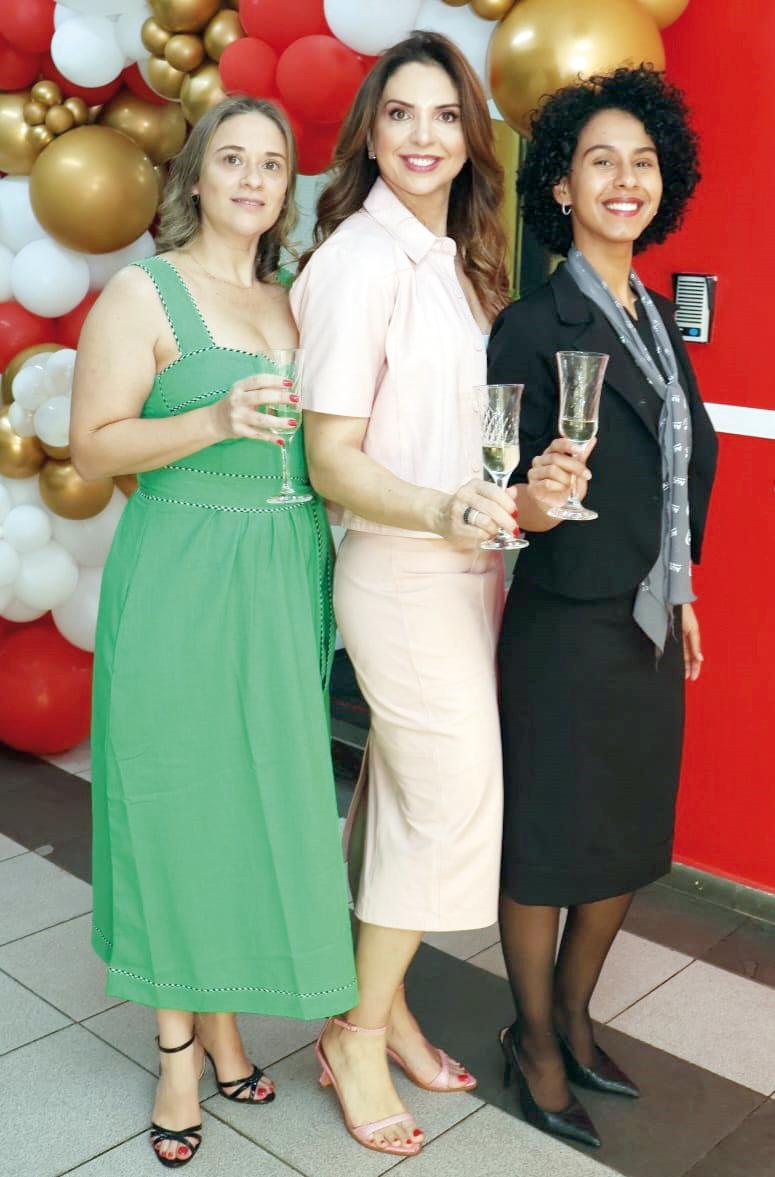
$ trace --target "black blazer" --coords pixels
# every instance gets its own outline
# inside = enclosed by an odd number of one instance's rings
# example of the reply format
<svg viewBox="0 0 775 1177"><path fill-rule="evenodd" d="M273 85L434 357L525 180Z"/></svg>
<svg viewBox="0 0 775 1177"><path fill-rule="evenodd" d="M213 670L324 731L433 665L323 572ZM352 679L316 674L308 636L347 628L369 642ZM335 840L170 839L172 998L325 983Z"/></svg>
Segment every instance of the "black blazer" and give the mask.
<svg viewBox="0 0 775 1177"><path fill-rule="evenodd" d="M531 461L558 435L558 393L555 354L558 350L599 351L610 355L601 401L598 443L588 463L593 474L586 502L600 513L597 520L584 523L565 522L546 532L531 533L530 546L521 553L518 573L546 590L577 599L597 599L633 591L658 559L661 535L662 493L661 457L653 407L645 398L651 389L603 313L581 292L562 264L542 288L503 310L493 325L488 354L488 381L525 383L520 428L521 460L512 482L526 482ZM673 342L692 418L692 453L689 472L689 496L693 562L699 562L718 449L715 432L700 397L691 363L674 319L674 305L658 293L650 292Z"/></svg>

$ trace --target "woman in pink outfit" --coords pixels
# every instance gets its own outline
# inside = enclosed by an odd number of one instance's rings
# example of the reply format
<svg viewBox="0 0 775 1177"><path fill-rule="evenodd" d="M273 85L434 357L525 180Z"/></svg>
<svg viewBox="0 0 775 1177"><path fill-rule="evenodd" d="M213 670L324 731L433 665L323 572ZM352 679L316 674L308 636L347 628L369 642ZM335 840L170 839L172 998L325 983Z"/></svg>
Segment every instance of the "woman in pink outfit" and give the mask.
<svg viewBox="0 0 775 1177"><path fill-rule="evenodd" d="M325 1082L335 1082L348 1130L364 1145L405 1156L418 1152L424 1138L395 1092L388 1068L388 1053L420 1087L446 1092L472 1090L476 1079L426 1040L406 1004L402 980L425 932L480 928L496 921L502 812L502 776L493 656L504 590L501 557L479 546L501 526L515 531L514 498L482 478L480 428L473 387L486 381L485 343L491 320L508 301L504 237L498 218L502 186L484 93L461 53L443 37L421 32L386 52L364 82L339 138L334 174L318 205L317 247L291 290L305 355L305 430L311 479L346 529L335 573L335 606L338 623L371 712L365 852L356 909L361 924L357 955L360 1004L343 1018L327 1023L319 1047Z"/></svg>

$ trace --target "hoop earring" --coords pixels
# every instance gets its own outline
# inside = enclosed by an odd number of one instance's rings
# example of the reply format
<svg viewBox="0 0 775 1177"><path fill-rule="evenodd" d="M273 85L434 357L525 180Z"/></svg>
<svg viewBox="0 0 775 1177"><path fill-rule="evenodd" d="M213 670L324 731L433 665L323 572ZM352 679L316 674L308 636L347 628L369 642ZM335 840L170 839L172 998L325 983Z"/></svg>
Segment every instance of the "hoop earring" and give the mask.
<svg viewBox="0 0 775 1177"><path fill-rule="evenodd" d="M376 159L376 155L374 151L370 149L367 151L368 157L371 161Z"/></svg>
<svg viewBox="0 0 775 1177"><path fill-rule="evenodd" d="M570 215L572 206L570 204L562 203L561 208L562 214L566 217Z"/></svg>
<svg viewBox="0 0 775 1177"><path fill-rule="evenodd" d="M195 207L198 208L200 200L199 195L197 194L192 194L192 201Z"/></svg>

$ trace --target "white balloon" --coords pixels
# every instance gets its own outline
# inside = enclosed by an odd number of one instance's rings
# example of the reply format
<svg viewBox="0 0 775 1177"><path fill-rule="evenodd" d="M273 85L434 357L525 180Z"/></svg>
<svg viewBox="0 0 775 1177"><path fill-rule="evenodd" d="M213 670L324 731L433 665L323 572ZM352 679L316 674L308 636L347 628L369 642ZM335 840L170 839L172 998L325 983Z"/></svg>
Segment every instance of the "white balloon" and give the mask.
<svg viewBox="0 0 775 1177"><path fill-rule="evenodd" d="M85 255L90 273L90 290L101 290L115 273L131 263L153 256L155 252L155 240L149 232L145 232L134 242L120 250L104 254Z"/></svg>
<svg viewBox="0 0 775 1177"><path fill-rule="evenodd" d="M23 408L19 403L14 401L9 407L8 412L8 421L18 436L23 437L33 437L36 433L33 414Z"/></svg>
<svg viewBox="0 0 775 1177"><path fill-rule="evenodd" d="M26 411L33 412L51 394L47 392L45 381L45 361L41 358L47 353L37 353L26 363L19 370L12 383L12 394L16 403Z"/></svg>
<svg viewBox="0 0 775 1177"><path fill-rule="evenodd" d="M9 301L12 297L11 274L11 267L13 259L13 253L7 246L0 244L0 301Z"/></svg>
<svg viewBox="0 0 775 1177"><path fill-rule="evenodd" d="M0 587L0 617L4 616L4 612L3 612L13 599L13 585L7 585L9 586Z"/></svg>
<svg viewBox="0 0 775 1177"><path fill-rule="evenodd" d="M1 478L0 481L0 525L3 522L13 505L13 501L7 488Z"/></svg>
<svg viewBox="0 0 775 1177"><path fill-rule="evenodd" d="M11 275L14 298L29 311L43 317L58 317L72 311L83 299L89 290L89 268L83 256L65 248L49 238L27 244L15 257L12 267Z"/></svg>
<svg viewBox="0 0 775 1177"><path fill-rule="evenodd" d="M51 43L50 52L54 64L64 77L80 86L95 87L104 85L114 80L124 68L125 58L116 38L116 25L105 16L82 16L64 23L55 31Z"/></svg>
<svg viewBox="0 0 775 1177"><path fill-rule="evenodd" d="M21 566L21 561L18 552L5 539L0 539L0 588L4 589L15 582L17 576Z"/></svg>
<svg viewBox="0 0 775 1177"><path fill-rule="evenodd" d="M151 16L151 9L144 2L133 7L126 5L116 21L116 37L118 45L129 61L136 62L149 57L149 51L144 45L141 38L141 29L144 21Z"/></svg>
<svg viewBox="0 0 775 1177"><path fill-rule="evenodd" d="M59 28L62 24L69 20L76 18L78 15L73 6L57 3L54 9L54 25L55 29Z"/></svg>
<svg viewBox="0 0 775 1177"><path fill-rule="evenodd" d="M74 348L64 348L51 354L45 366L43 382L44 387L50 397L66 397L71 395L72 389L73 372L77 354Z"/></svg>
<svg viewBox="0 0 775 1177"><path fill-rule="evenodd" d="M53 534L56 541L71 554L80 566L100 567L105 563L117 525L126 504L126 497L116 488L107 506L99 513L89 518L81 520L71 520L55 515L53 519Z"/></svg>
<svg viewBox="0 0 775 1177"><path fill-rule="evenodd" d="M35 430L39 439L47 445L60 447L68 444L70 416L70 400L62 395L47 400L36 410L34 418Z"/></svg>
<svg viewBox="0 0 775 1177"><path fill-rule="evenodd" d="M5 486L13 506L30 504L43 507L43 502L40 493L38 475L23 479L10 479L6 480Z"/></svg>
<svg viewBox="0 0 775 1177"><path fill-rule="evenodd" d="M338 0L324 0L324 11L327 23L335 37L359 53L370 55L376 54L405 38L416 25L421 0Z"/></svg>
<svg viewBox="0 0 775 1177"><path fill-rule="evenodd" d="M127 0L111 0L67 0L67 6L77 14L92 16L98 15L105 16L114 16L127 7Z"/></svg>
<svg viewBox="0 0 775 1177"><path fill-rule="evenodd" d="M439 0L423 0L418 14L416 27L421 30L438 32L449 38L464 54L483 84L486 94L489 95L489 89L487 65L487 54L490 40L497 26L496 22L485 20L477 16L469 6L461 7L452 7Z"/></svg>
<svg viewBox="0 0 775 1177"><path fill-rule="evenodd" d="M53 610L53 620L63 637L77 647L89 651L94 651L96 626L102 575L102 568L80 568L77 586L71 595L64 603Z"/></svg>
<svg viewBox="0 0 775 1177"><path fill-rule="evenodd" d="M20 505L14 507L7 515L2 526L2 538L20 554L30 553L43 548L51 541L52 529L50 515L40 507L33 505Z"/></svg>
<svg viewBox="0 0 775 1177"><path fill-rule="evenodd" d="M78 567L72 557L58 544L52 541L45 546L22 557L21 567L15 585L15 590L18 600L32 608L46 610L55 608L64 603L74 591L78 581Z"/></svg>
<svg viewBox="0 0 775 1177"><path fill-rule="evenodd" d="M36 608L28 605L17 598L13 597L0 609L0 615L6 619L18 623L25 623L37 619L42 616L47 612L47 608Z"/></svg>
<svg viewBox="0 0 775 1177"><path fill-rule="evenodd" d="M29 176L7 176L0 180L0 241L15 254L30 242L47 236L46 232L35 217L29 198Z"/></svg>

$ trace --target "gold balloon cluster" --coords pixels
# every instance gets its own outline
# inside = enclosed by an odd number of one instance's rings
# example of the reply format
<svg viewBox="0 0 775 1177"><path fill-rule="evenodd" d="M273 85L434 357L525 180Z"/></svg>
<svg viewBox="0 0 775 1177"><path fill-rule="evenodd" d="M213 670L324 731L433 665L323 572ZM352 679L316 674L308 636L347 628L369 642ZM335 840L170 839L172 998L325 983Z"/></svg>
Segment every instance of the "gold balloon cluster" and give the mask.
<svg viewBox="0 0 775 1177"><path fill-rule="evenodd" d="M654 18L660 29L666 28L681 16L688 6L690 0L634 0L647 10ZM504 19L519 0L443 0L448 5L454 7L463 7L470 3L472 10L480 17L487 20L498 21Z"/></svg>
<svg viewBox="0 0 775 1177"><path fill-rule="evenodd" d="M217 63L228 45L244 36L235 3L224 6L222 0L150 0L153 14L142 26L142 42L152 55L147 66L147 79L152 88L162 96L172 100L179 100L185 117L193 126L209 108L225 98Z"/></svg>
<svg viewBox="0 0 775 1177"><path fill-rule="evenodd" d="M24 104L22 113L28 128L27 140L35 148L42 150L56 137L78 126L82 126L90 120L89 108L82 98L72 97L64 100L60 87L53 81L41 80L31 88L29 100Z"/></svg>

